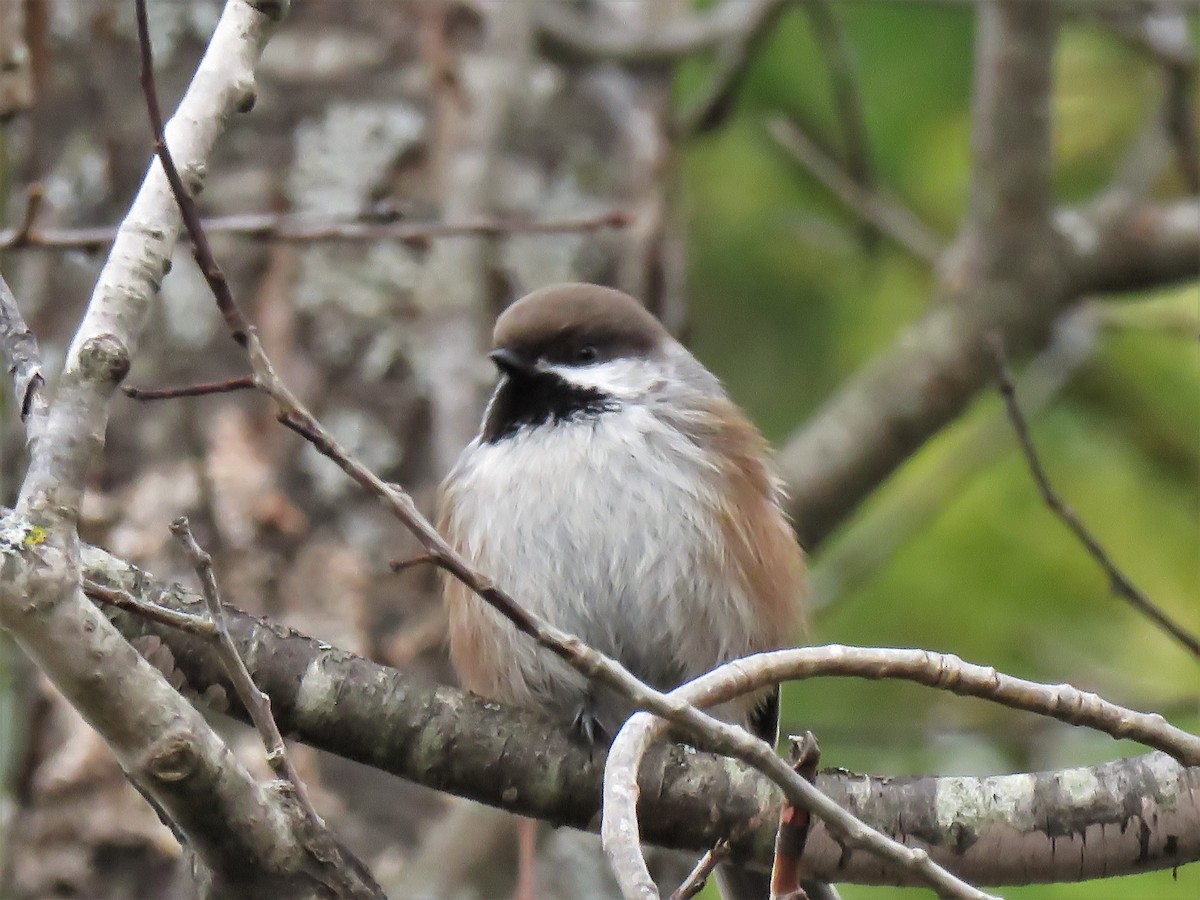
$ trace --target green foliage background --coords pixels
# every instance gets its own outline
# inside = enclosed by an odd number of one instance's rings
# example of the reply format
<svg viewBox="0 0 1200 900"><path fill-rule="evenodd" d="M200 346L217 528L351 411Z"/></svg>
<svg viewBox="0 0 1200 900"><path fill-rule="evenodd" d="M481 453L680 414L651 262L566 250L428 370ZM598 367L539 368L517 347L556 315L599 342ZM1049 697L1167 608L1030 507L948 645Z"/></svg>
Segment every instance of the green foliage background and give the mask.
<svg viewBox="0 0 1200 900"><path fill-rule="evenodd" d="M1072 682L1122 704L1161 711L1182 728L1200 729L1200 671L1186 653L1110 594L1105 577L1040 500L993 396L987 396L904 467L812 560L814 590L826 605L816 616L811 641L931 648L1035 680ZM688 214L694 347L775 442L782 442L848 375L885 348L930 301L934 282L928 268L888 242L864 248L855 220L770 141L763 123L779 113L794 115L836 147L838 135L827 74L802 10L789 10L753 65L731 122L685 149L683 194ZM1033 421L1034 437L1057 486L1133 579L1178 620L1200 630L1200 348L1196 343L1200 290L1195 283L1156 295L1119 298L1087 361ZM843 1L838 6L856 53L873 156L880 180L945 236L953 235L969 189L973 22L970 8ZM984 774L1089 764L1141 752L1139 747L972 701L902 685L828 681L791 687L785 695L785 727L813 729L821 740L824 764L882 773ZM1134 136L1161 100L1161 76L1148 58L1092 24L1067 23L1056 58L1055 117L1056 193L1062 202L1081 202L1104 187ZM1005 897L1038 900L1120 897L1191 898L1200 895L1200 866L1092 883L1004 889ZM709 69L698 62L683 71L677 87L681 106L701 93ZM913 895L902 889L845 887L844 897L876 900ZM1167 197L1181 190L1176 174L1168 172L1154 190Z"/></svg>

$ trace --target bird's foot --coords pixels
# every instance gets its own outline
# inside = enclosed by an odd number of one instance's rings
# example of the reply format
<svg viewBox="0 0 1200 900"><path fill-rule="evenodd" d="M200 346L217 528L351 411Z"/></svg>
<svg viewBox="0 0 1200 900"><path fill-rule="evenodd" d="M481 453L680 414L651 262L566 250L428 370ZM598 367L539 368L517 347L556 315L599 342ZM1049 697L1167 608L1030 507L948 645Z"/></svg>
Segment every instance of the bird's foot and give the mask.
<svg viewBox="0 0 1200 900"><path fill-rule="evenodd" d="M590 746L606 746L612 738L601 724L590 706L585 705L578 710L572 724L573 730L584 738Z"/></svg>

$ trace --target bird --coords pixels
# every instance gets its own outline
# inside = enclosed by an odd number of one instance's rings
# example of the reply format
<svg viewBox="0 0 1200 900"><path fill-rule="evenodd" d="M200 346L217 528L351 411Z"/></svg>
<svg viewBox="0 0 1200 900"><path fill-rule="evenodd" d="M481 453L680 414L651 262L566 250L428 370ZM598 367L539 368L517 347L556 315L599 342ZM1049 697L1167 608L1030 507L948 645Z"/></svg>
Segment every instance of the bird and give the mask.
<svg viewBox="0 0 1200 900"><path fill-rule="evenodd" d="M804 555L785 512L782 484L773 472L768 443L713 375L637 299L612 288L579 282L540 287L513 303L497 319L489 355L499 374L476 436L461 453L439 490L438 528L455 550L529 611L616 660L649 685L666 692L732 659L791 645L800 632L804 601ZM591 742L608 743L634 710L625 698L595 684L523 635L457 579L444 581L451 661L464 687L488 699L543 711L569 723ZM773 743L778 729L778 687L718 706L710 712ZM768 884L761 876L749 879L757 892Z"/></svg>

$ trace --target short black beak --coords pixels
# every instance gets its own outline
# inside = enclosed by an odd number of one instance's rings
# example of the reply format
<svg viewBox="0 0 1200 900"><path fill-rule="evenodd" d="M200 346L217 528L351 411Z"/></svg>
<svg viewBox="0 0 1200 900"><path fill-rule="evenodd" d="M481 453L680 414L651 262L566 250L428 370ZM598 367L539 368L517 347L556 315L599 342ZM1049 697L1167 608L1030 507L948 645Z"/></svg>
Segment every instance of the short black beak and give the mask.
<svg viewBox="0 0 1200 900"><path fill-rule="evenodd" d="M536 374L537 370L535 364L520 354L510 349L504 348L499 348L489 352L489 357L500 371L510 376L527 376Z"/></svg>

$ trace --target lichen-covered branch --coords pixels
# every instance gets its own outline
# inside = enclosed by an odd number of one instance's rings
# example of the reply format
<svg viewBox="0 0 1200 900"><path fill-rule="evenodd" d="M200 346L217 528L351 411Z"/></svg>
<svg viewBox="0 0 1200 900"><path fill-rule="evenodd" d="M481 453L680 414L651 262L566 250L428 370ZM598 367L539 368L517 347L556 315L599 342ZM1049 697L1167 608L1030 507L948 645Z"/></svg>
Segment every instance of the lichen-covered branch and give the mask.
<svg viewBox="0 0 1200 900"><path fill-rule="evenodd" d="M507 709L445 686L435 686L231 609L227 621L242 658L270 699L281 728L293 738L429 786L561 825L595 827L604 758L579 742L567 729L530 711ZM1170 867L1200 860L1200 768L1184 768L1163 754L1156 753L1088 768L985 778L891 778L826 772L816 785L841 807L878 829L921 842L938 862L978 884L1003 884L1074 880ZM670 747L652 749L639 777L644 840L694 851L706 851L721 837L729 837L736 857L770 864L778 809L778 790L762 776L731 760ZM197 694L224 681L223 668L207 641L121 611L113 619L129 638L153 633L170 646L177 667ZM816 822L802 860L816 878L865 883L913 882L869 854L843 855L841 846ZM201 599L182 588L163 585L136 568L94 547L82 548L87 577L116 588L157 597L162 603L189 610Z"/></svg>
<svg viewBox="0 0 1200 900"><path fill-rule="evenodd" d="M13 387L21 420L25 423L29 443L33 443L40 432L47 410L45 384L39 347L35 336L25 323L14 295L5 279L0 274L0 347L8 373L13 380Z"/></svg>
<svg viewBox="0 0 1200 900"><path fill-rule="evenodd" d="M170 820L196 857L201 894L227 896L378 896L373 880L323 832L305 829L288 796L254 779L202 717L120 634L82 593L77 520L87 474L103 442L111 396L127 372L179 231L179 216L160 167L153 165L127 215L67 355L54 398L34 447L16 508L0 521L0 623L71 703L103 737L132 780ZM200 187L207 158L230 116L253 100L254 64L284 4L229 0L198 69L167 134L192 190Z"/></svg>

